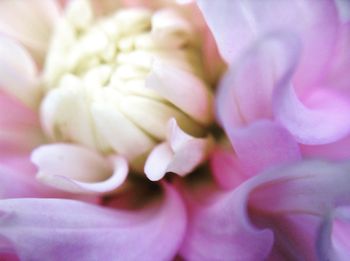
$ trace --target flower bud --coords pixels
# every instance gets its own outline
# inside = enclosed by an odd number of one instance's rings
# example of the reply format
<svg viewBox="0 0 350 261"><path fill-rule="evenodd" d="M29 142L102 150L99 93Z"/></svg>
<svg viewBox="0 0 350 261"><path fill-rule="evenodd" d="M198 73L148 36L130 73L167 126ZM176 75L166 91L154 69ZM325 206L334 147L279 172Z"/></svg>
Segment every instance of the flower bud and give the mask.
<svg viewBox="0 0 350 261"><path fill-rule="evenodd" d="M124 156L131 161L147 153L158 144L166 140L168 121L174 118L183 131L194 137L204 137L207 133L207 128L212 122L212 94L204 79L204 75L200 54L200 45L196 40L196 32L189 21L173 10L160 10L153 13L149 10L138 8L119 10L109 16L96 18L88 1L84 0L71 1L64 17L59 23L53 35L47 57L43 75L45 94L41 107L41 117L43 128L48 136L54 141L77 143L97 150L105 154L116 153Z"/></svg>

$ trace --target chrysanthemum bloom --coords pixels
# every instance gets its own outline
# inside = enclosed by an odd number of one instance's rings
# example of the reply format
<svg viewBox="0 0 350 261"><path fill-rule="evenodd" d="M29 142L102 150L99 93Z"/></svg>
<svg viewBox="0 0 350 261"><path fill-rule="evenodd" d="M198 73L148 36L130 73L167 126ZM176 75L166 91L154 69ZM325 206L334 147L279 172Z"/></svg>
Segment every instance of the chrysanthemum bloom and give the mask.
<svg viewBox="0 0 350 261"><path fill-rule="evenodd" d="M220 118L233 144L238 157L215 152L212 163L216 183L208 176L205 168L198 170L186 179L175 176L155 184L146 180L161 180L168 171L184 176L189 174L206 159L212 140L209 129L213 121L210 84L214 82L221 66L194 5L178 6L172 3L129 3L123 6L113 1L92 1L76 0L67 5L61 15L54 1L4 1L0 4L2 37L0 43L2 52L0 58L2 95L1 100L1 163L0 240L2 258L18 258L26 260L170 260L178 255L187 260L239 260L282 259L345 258L349 253L346 243L346 222L349 217L349 164L306 162L272 168L273 165L301 159L297 135L281 123L269 122L256 123L258 131L254 128L238 132L235 124L237 107L241 117L240 97L232 97L231 87L237 80L230 77L231 66L222 84L218 102ZM225 59L231 64L231 58L236 61L238 78L253 88L250 81L259 76L270 79L270 69L278 80L291 65L283 52L287 46L298 59L298 35L284 28L281 34L270 33L246 54L244 49L231 46L230 38L221 38L220 31L226 36L232 26L239 26L247 35L235 31L235 42L254 46L256 39L242 22L271 16L263 9L261 16L256 16L254 2L237 6L241 2L208 1L200 3ZM299 28L306 31L313 22L332 14L334 5L316 2L303 10L309 19ZM289 23L295 23L302 12L293 2L276 7L291 13ZM45 22L55 20L48 51L43 54ZM280 63L266 64L266 71L260 73L251 62L269 55L273 53L271 61ZM32 8L20 22L14 12L28 9ZM28 164L28 153L33 150L31 158L36 167ZM260 96L265 97L264 89L256 88ZM248 103L252 110L265 110ZM226 56L233 50L238 57ZM343 137L347 131L343 130L337 137ZM231 12L235 15L231 18L224 16ZM29 53L16 42L25 45ZM269 167L268 171L260 173L262 169ZM219 27L212 26L223 20ZM188 11L194 12L190 20ZM32 176L37 171L37 180Z"/></svg>

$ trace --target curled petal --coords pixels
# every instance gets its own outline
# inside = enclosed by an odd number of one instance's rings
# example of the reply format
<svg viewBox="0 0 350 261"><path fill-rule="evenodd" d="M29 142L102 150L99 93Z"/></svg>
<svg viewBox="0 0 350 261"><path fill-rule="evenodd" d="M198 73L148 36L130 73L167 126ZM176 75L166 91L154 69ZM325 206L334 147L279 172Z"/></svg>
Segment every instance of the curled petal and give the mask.
<svg viewBox="0 0 350 261"><path fill-rule="evenodd" d="M175 119L170 119L168 126L169 131L167 142L162 143L154 148L148 157L144 169L147 176L151 181L160 180L168 172L173 172L181 176L184 176L194 170L199 164L205 160L211 147L212 139L211 137L201 138L196 138L189 135L182 131L178 125Z"/></svg>
<svg viewBox="0 0 350 261"><path fill-rule="evenodd" d="M37 106L40 96L37 79L37 71L36 66L29 53L17 43L6 36L0 35L0 88L7 93L19 99L27 105L35 108Z"/></svg>
<svg viewBox="0 0 350 261"><path fill-rule="evenodd" d="M213 33L223 57L230 63L236 60L247 48L253 42L262 36L277 30L289 31L295 33L301 38L303 47L303 53L297 73L296 80L298 83L302 82L307 85L315 81L322 73L329 61L329 59L333 54L338 28L338 17L334 1L311 1L307 0L295 1L257 1L253 0L241 1L224 0L220 1L199 0L199 5L207 22ZM322 28L321 32L318 28Z"/></svg>
<svg viewBox="0 0 350 261"><path fill-rule="evenodd" d="M100 193L106 193L115 190L122 185L125 180L128 173L128 166L126 160L121 157L115 157L111 158L112 164L106 159L95 152L86 148L68 144L53 144L39 147L32 154L32 161L38 168L38 173L37 178L44 183L63 190L75 193L85 193L89 194Z"/></svg>
<svg viewBox="0 0 350 261"><path fill-rule="evenodd" d="M222 194L218 194L208 202L200 202L189 197L189 208L190 212L189 229L180 253L186 258L192 260L251 260L260 260L269 257L316 260L317 256L316 243L320 242L322 238L318 231L328 219L331 212L339 206L348 206L350 202L350 192L349 187L350 177L349 173L350 167L349 163L340 164L314 161L308 161L297 164L276 168L250 179L233 191ZM273 242L271 230L259 230L252 225L253 220L258 227L273 229L275 237L273 252L270 253ZM246 214L248 209L251 215ZM328 247L323 251L328 251Z"/></svg>
<svg viewBox="0 0 350 261"><path fill-rule="evenodd" d="M324 234L323 236L331 239L331 241L324 241L330 244L324 246L320 245L326 249L330 249L329 252L333 254L333 256L329 255L328 256L332 257L336 260L345 261L348 259L350 250L349 238L350 228L350 210L349 205L345 207L340 207L335 210L333 214L333 218L331 226L332 230L325 230L325 232L331 232L328 234ZM321 256L323 248L320 249L320 256Z"/></svg>
<svg viewBox="0 0 350 261"><path fill-rule="evenodd" d="M4 33L19 40L22 43L32 52L39 62L42 60L45 53L52 27L59 17L60 9L57 2L53 0L43 1L38 0L26 1L15 0L13 1L1 1L0 6L0 32Z"/></svg>
<svg viewBox="0 0 350 261"><path fill-rule="evenodd" d="M275 89L274 109L275 115L279 122L287 128L293 135L297 141L303 144L324 144L334 142L347 136L350 132L350 99L344 98L331 90L321 89L313 92L309 98L302 103L296 94L292 86L286 82ZM304 104L310 104L308 107Z"/></svg>
<svg viewBox="0 0 350 261"><path fill-rule="evenodd" d="M0 201L0 210L2 214L0 218L0 236L9 242L9 248L16 252L20 259L27 260L46 259L53 260L89 260L93 259L100 260L118 259L129 260L171 260L175 255L184 234L186 225L186 219L184 206L177 192L170 187L166 186L165 199L140 211L125 211L108 209L71 200L53 199L13 199Z"/></svg>
<svg viewBox="0 0 350 261"><path fill-rule="evenodd" d="M329 241L331 214L337 207L348 206L350 202L350 191L348 186L350 177L348 174L350 169L349 163L338 164L315 161L310 161L292 166L277 169L272 171L266 175L259 176L247 184L251 189L251 193L249 205L253 210L254 216L260 215L259 222L261 226L269 226L278 234L275 246L280 252L285 253L284 256L289 256L300 259L316 259L317 254L325 260L329 257L332 261L332 252Z"/></svg>
<svg viewBox="0 0 350 261"><path fill-rule="evenodd" d="M271 105L274 88L277 84L287 82L290 80L298 59L300 52L300 43L297 37L293 34L282 32L276 32L263 37L251 46L251 47L241 58L236 65L231 65L219 85L219 90L217 100L217 109L219 118L226 131L243 126L262 118L270 118L272 115L272 107Z"/></svg>

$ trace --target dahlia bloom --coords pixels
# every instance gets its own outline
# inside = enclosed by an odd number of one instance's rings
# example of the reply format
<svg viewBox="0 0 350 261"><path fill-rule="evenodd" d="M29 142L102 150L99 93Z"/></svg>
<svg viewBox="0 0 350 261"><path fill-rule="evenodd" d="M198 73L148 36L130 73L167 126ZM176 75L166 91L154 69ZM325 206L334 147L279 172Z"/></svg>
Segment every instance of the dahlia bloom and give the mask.
<svg viewBox="0 0 350 261"><path fill-rule="evenodd" d="M348 154L344 149L349 139L350 121L348 60L349 23L342 22L333 1L198 1L202 15L195 2L180 5L172 1L93 1L84 0L60 1L18 1L0 2L0 84L1 88L0 109L0 258L8 260L171 260L175 258L189 260L345 260L349 257L350 169ZM218 85L217 115L233 147L227 151L221 149L229 143L215 125L213 117L213 87L225 66L217 54L215 44L205 22L209 26L228 69ZM205 163L210 156L210 168Z"/></svg>

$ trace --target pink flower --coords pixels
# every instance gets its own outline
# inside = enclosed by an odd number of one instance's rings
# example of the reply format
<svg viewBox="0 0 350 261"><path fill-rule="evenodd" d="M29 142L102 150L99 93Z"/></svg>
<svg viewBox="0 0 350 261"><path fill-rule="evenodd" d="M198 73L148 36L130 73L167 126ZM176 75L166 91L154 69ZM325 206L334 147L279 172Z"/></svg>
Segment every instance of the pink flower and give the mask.
<svg viewBox="0 0 350 261"><path fill-rule="evenodd" d="M217 113L236 153L223 151L219 146L225 139L213 124L211 103L212 93L207 86L215 83L223 68L210 35L194 2L180 6L170 1L76 1L4 1L0 3L0 124L0 258L8 260L165 260L179 259L192 260L317 260L346 260L350 252L348 243L350 211L349 163L304 160L310 157L330 159L350 159L340 143L349 136L349 107L347 64L348 25L340 24L333 1L276 1L272 3L252 1L198 1L200 8L229 67L219 85ZM203 164L211 152L210 170ZM136 7L115 13L121 6ZM210 152L215 136L217 147ZM170 171L179 175L163 177ZM286 22L279 22L278 17L285 18ZM324 31L314 30L321 25Z"/></svg>

